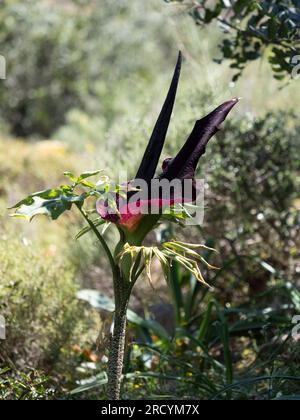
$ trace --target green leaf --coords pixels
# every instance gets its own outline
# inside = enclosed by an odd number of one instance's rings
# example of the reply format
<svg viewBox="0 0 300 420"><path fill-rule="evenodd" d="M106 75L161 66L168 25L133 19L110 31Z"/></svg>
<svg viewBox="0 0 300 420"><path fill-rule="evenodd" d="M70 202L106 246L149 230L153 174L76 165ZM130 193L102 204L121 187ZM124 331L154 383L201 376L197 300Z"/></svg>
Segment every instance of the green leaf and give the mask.
<svg viewBox="0 0 300 420"><path fill-rule="evenodd" d="M95 176L104 171L102 170L98 170L94 171L88 171L84 172L77 177L72 173L70 172L64 172L64 175L70 179L73 182L77 184L81 183L88 178Z"/></svg>
<svg viewBox="0 0 300 420"><path fill-rule="evenodd" d="M88 226L86 226L78 232L78 233L75 237L76 241L77 240L92 230L92 227ZM96 228L101 225L105 224L106 222L106 221L100 218L95 219L97 220L92 221L92 222Z"/></svg>
<svg viewBox="0 0 300 420"><path fill-rule="evenodd" d="M209 329L209 325L211 320L212 308L213 310L214 302L212 301L210 301L206 310L204 314L203 319L199 328L198 336L198 340L202 343L205 338Z"/></svg>
<svg viewBox="0 0 300 420"><path fill-rule="evenodd" d="M69 172L64 172L64 176L65 176L71 180L73 182L77 182L77 178L78 179L73 173Z"/></svg>
<svg viewBox="0 0 300 420"><path fill-rule="evenodd" d="M179 264L175 261L174 261L170 268L168 279L169 279L169 285L172 291L173 298L174 302L174 307L176 316L176 320L178 325L181 323L181 319L183 304L183 298L182 294L180 270Z"/></svg>
<svg viewBox="0 0 300 420"><path fill-rule="evenodd" d="M231 349L230 344L230 338L228 324L227 320L219 304L216 303L216 307L219 319L219 321L217 324L217 328L221 341L223 345L224 356L224 360L226 368L226 374L227 384L229 385L233 383L234 376L233 361Z"/></svg>
<svg viewBox="0 0 300 420"><path fill-rule="evenodd" d="M275 273L276 275L276 269L273 267L268 263L264 261L261 260L259 261L261 266L267 271L274 275Z"/></svg>
<svg viewBox="0 0 300 420"><path fill-rule="evenodd" d="M87 195L82 193L80 196L68 192L68 187L63 187L65 188L48 190L32 194L13 206L17 211L11 216L25 218L31 220L37 215L45 215L55 220L66 211L71 209L73 203L82 205Z"/></svg>
<svg viewBox="0 0 300 420"><path fill-rule="evenodd" d="M93 308L98 309L104 310L109 312L113 312L115 308L113 301L108 297L100 292L90 289L83 289L79 291L78 291L76 295L78 299L88 302Z"/></svg>
<svg viewBox="0 0 300 420"><path fill-rule="evenodd" d="M115 308L114 302L110 298L103 294L95 290L89 289L82 289L77 294L77 298L85 301L89 303L93 307L98 310L104 310L110 312L114 312ZM138 315L133 311L129 309L127 312L127 317L129 322L138 327L145 329L150 330L163 340L170 340L169 335L163 326L152 320L143 318Z"/></svg>
<svg viewBox="0 0 300 420"><path fill-rule="evenodd" d="M39 197L43 199L53 199L59 197L61 194L61 189L47 189L30 195L19 202L9 209L18 208L23 205L30 205L34 202L34 197Z"/></svg>
<svg viewBox="0 0 300 420"><path fill-rule="evenodd" d="M104 171L102 170L97 170L95 171L88 171L84 172L79 176L78 180L81 181L90 177L96 176L97 175Z"/></svg>
<svg viewBox="0 0 300 420"><path fill-rule="evenodd" d="M82 380L79 382L80 386L70 392L71 396L72 395L83 392L105 385L108 381L107 375L105 372L101 372L101 373L95 376L93 376L87 379Z"/></svg>

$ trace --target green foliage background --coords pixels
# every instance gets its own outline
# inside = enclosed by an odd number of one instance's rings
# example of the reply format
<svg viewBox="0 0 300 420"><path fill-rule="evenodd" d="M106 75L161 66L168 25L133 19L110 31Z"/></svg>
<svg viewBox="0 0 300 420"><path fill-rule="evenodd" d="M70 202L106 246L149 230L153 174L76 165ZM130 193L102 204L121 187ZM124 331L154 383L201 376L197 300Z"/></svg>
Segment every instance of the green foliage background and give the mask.
<svg viewBox="0 0 300 420"><path fill-rule="evenodd" d="M279 80L290 79L295 64L294 59L299 56L300 48L299 28L300 16L300 4L298 0L265 0L261 1L251 0L218 0L214 1L200 0L196 1L182 0L166 0L186 7L189 13L197 25L205 26L215 21L224 33L224 38L220 44L219 48L222 54L222 59L227 59L231 61L231 68L236 69L232 80L237 80L241 75L244 69L251 61L256 60L263 55L267 58L272 68L275 79Z"/></svg>

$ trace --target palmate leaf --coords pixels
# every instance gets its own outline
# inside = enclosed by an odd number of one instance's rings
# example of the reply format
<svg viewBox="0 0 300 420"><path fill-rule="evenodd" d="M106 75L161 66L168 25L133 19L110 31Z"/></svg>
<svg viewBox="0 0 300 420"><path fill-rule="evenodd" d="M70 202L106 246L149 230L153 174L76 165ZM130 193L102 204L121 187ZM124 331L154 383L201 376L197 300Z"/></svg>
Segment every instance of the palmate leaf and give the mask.
<svg viewBox="0 0 300 420"><path fill-rule="evenodd" d="M95 176L102 172L102 170L83 172L79 177L70 172L66 172L63 174L72 181L72 185L64 185L54 189L49 189L31 194L16 204L12 208L16 209L14 214L11 216L25 218L30 220L37 215L46 215L55 220L66 211L71 209L73 204L82 207L85 199L90 196L100 196L101 194L97 189L97 185L87 181L87 178ZM77 186L81 189L78 195L74 191Z"/></svg>
<svg viewBox="0 0 300 420"><path fill-rule="evenodd" d="M50 189L35 193L27 197L11 208L16 209L14 214L11 216L16 217L25 218L31 220L37 215L45 215L55 220L66 211L71 209L72 204L82 205L87 195L86 193L79 195L72 193L70 187L64 186L57 189Z"/></svg>
<svg viewBox="0 0 300 420"><path fill-rule="evenodd" d="M40 191L32 194L23 199L17 203L13 206L10 208L18 208L22 206L23 205L30 205L34 202L34 197L39 197L43 199L54 199L58 197L61 193L61 189L48 189L46 190Z"/></svg>

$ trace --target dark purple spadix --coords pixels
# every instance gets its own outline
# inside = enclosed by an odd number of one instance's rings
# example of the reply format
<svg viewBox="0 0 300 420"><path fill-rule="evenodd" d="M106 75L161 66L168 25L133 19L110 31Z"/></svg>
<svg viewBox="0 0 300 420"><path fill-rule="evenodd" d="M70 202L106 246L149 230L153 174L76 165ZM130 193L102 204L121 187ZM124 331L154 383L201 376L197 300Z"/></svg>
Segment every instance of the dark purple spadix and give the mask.
<svg viewBox="0 0 300 420"><path fill-rule="evenodd" d="M177 88L181 70L182 55L180 51L178 57L178 58L173 77L168 93L160 114L156 123L145 152L141 163L135 178L145 180L148 184L154 177L155 173L165 140L171 117L176 96Z"/></svg>
<svg viewBox="0 0 300 420"><path fill-rule="evenodd" d="M160 178L164 178L170 180L174 179L193 178L199 159L205 152L206 146L211 137L219 131L220 126L224 121L231 110L238 103L238 98L235 98L224 103L209 114L203 118L197 121L189 137L177 155L172 159L168 159L163 166L163 172L160 176Z"/></svg>

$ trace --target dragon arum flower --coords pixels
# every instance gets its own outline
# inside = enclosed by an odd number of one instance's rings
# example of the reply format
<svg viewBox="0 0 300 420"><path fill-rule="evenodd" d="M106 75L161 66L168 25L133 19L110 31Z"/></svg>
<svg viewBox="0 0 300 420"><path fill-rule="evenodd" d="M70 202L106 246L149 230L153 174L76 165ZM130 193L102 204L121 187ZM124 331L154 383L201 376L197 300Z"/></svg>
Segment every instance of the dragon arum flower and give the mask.
<svg viewBox="0 0 300 420"><path fill-rule="evenodd" d="M14 216L31 220L38 215L46 215L55 220L75 206L87 224L77 235L77 239L90 232L94 234L105 253L111 268L114 292L114 320L111 330L110 347L107 376L108 380L107 391L109 399L115 400L120 398L126 332L127 310L132 289L140 276L146 270L147 275L151 280L151 263L154 257L160 262L166 277L170 280L170 269L174 262L190 272L195 278L207 286L199 267L202 262L209 268L214 268L200 254L200 250L213 251L205 245L186 243L171 239L154 246L145 246L143 242L146 236L166 214L165 210L169 208L171 220L178 221L178 215L171 212L176 205L183 208L188 204L193 206L198 195L198 186L195 178L195 174L199 159L205 152L206 145L212 136L218 131L221 124L238 101L236 98L225 102L209 114L197 122L182 148L175 157L164 160L161 173L156 175L157 166L164 144L173 109L180 74L182 58L180 52L170 88L134 180L122 185L112 185L107 177L100 171L85 172L78 176L66 171L65 175L69 180L68 184L31 194L16 204ZM104 233L109 223L105 222L112 222L119 229L120 239L112 251L105 237ZM86 208L93 199L97 199L96 210L94 202L92 209ZM97 183L93 183L90 178L101 175ZM101 216L94 220L92 215L97 212ZM104 230L99 232L100 225L105 225Z"/></svg>
<svg viewBox="0 0 300 420"><path fill-rule="evenodd" d="M235 98L225 102L209 114L196 122L194 128L181 149L175 157L164 160L161 174L155 177L156 170L166 137L173 109L180 75L182 59L181 52L179 54L172 81L165 101L151 136L135 178L124 186L124 194L115 196L115 206L110 206L107 200L99 200L97 204L97 210L101 218L117 225L121 233L125 235L127 242L136 245L141 244L144 238L159 220L165 209L177 204L194 203L197 197L198 193L195 177L196 169L200 158L205 152L207 142L219 131L220 126L239 99Z"/></svg>

